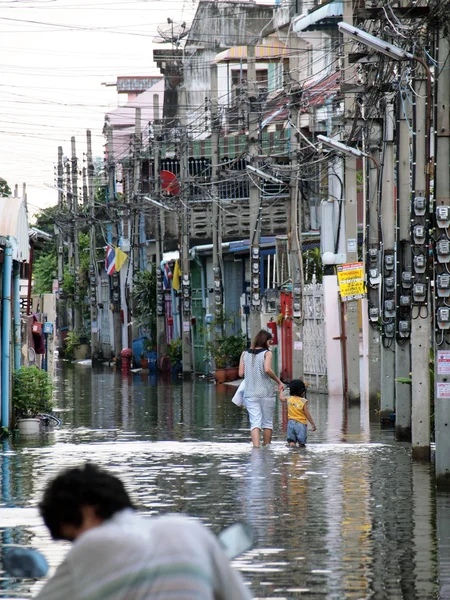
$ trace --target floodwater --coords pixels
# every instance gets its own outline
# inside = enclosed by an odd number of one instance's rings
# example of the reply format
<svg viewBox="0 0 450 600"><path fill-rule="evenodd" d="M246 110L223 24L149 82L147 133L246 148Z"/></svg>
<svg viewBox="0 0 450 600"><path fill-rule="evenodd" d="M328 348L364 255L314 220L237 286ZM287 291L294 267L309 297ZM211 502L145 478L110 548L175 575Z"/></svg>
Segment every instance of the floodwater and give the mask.
<svg viewBox="0 0 450 600"><path fill-rule="evenodd" d="M383 429L370 421L365 405L345 406L342 399L310 395L310 409L319 430L310 434L306 450L289 450L284 442L282 407L277 406L274 442L269 448L251 449L246 412L232 404L233 387L215 385L207 380L159 382L138 374L123 378L108 367L98 371L78 365L58 370L56 401L64 425L34 440L14 439L2 443L0 527L3 553L9 544L31 545L44 552L53 568L61 561L69 546L51 541L38 516L35 508L47 480L62 468L90 460L108 468L123 478L139 508L148 516L165 512L183 512L200 518L215 532L240 519L252 523L256 536L255 548L234 562L251 587L255 598L286 599L363 599L450 600L450 496L435 493L432 464L413 464L409 445L394 442L393 429ZM30 598L43 583L12 581L3 575L0 581L0 598Z"/></svg>

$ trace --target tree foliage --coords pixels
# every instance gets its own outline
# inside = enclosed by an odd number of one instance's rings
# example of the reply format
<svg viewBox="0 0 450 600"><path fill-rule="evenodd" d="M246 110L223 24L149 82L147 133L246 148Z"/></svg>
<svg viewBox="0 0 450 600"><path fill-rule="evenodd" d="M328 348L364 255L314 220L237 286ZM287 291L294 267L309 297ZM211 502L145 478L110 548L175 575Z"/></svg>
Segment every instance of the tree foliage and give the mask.
<svg viewBox="0 0 450 600"><path fill-rule="evenodd" d="M0 177L0 197L6 197L11 195L11 190L7 182L7 181Z"/></svg>

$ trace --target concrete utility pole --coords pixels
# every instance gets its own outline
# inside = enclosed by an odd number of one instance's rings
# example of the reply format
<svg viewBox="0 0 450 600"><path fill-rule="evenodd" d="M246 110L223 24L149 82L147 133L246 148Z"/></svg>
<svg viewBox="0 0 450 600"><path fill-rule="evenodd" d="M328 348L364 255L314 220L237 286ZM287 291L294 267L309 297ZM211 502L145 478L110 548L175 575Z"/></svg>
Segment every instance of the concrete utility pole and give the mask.
<svg viewBox="0 0 450 600"><path fill-rule="evenodd" d="M368 375L369 379L368 384L369 403L370 411L373 412L379 408L379 400L381 389L381 334L379 326L380 302L380 256L379 247L380 243L379 234L379 170L373 160L366 159L365 163L368 171L368 188L366 200L368 204L369 222L366 233L368 237L368 258L368 271L369 275L367 288L369 317L368 340ZM379 162L378 147L369 139L368 154Z"/></svg>
<svg viewBox="0 0 450 600"><path fill-rule="evenodd" d="M260 264L260 238L262 203L261 192L255 181L255 175L249 175L249 200L250 222L250 273L249 332L251 341L261 328L261 313ZM250 166L258 167L257 157L259 153L258 143L259 131L259 119L258 92L256 81L255 45L247 45L247 93L249 122L248 123L248 151Z"/></svg>
<svg viewBox="0 0 450 600"><path fill-rule="evenodd" d="M411 350L410 343L411 321L411 306L404 306L407 297L411 298L412 273L411 254L411 235L410 198L411 194L410 173L410 134L409 125L405 118L410 118L410 114L404 114L403 105L409 105L397 97L399 115L397 129L397 190L398 204L397 227L397 303L399 314L397 325L397 338L395 354L395 370L396 378L410 378L411 368ZM396 411L396 439L400 441L411 441L411 385L396 381L395 397Z"/></svg>
<svg viewBox="0 0 450 600"><path fill-rule="evenodd" d="M133 296L133 285L134 279L140 268L140 253L141 249L140 242L140 231L141 219L144 218L142 214L140 194L141 184L141 108L136 108L135 111L134 157L133 180L133 208L131 213L131 217L133 224L133 239L129 241L132 243L132 276L129 282L131 299L132 315L132 339L138 338L139 329L137 321L135 316L136 312L136 302Z"/></svg>
<svg viewBox="0 0 450 600"><path fill-rule="evenodd" d="M94 169L92 157L92 147L91 130L86 130L87 146L87 192L90 209L90 216L91 220L90 231L90 266L89 270L90 286L90 303L91 325L91 354L93 363L97 360L99 353L99 331L97 299L98 272L96 254L96 238L95 215Z"/></svg>
<svg viewBox="0 0 450 600"><path fill-rule="evenodd" d="M73 216L74 220L73 225L74 265L74 329L79 335L82 325L81 319L80 290L80 268L79 245L78 205L78 189L77 185L78 181L78 166L77 162L75 137L71 137L72 167L72 196Z"/></svg>
<svg viewBox="0 0 450 600"><path fill-rule="evenodd" d="M291 121L290 132L290 164L291 168L290 183L289 251L292 279L292 295L293 307L292 338L293 343L292 354L292 377L303 379L304 373L303 322L304 317L303 302L303 288L304 284L302 250L302 226L303 218L302 201L299 197L299 176L298 172L299 164L298 158L299 148L299 127L300 103L302 92L302 87L300 83L303 72L300 67L300 46L299 39L297 35L290 37L291 53L289 59L289 69L291 81L290 98L290 117Z"/></svg>
<svg viewBox="0 0 450 600"><path fill-rule="evenodd" d="M395 401L394 395L395 389L395 323L396 313L395 290L395 230L394 207L394 117L392 98L385 96L386 105L384 118L382 187L382 207L381 212L382 234L382 282L381 311L383 327L382 332L381 363L381 385L380 418L386 418L394 411Z"/></svg>
<svg viewBox="0 0 450 600"><path fill-rule="evenodd" d="M122 342L122 330L120 314L121 300L121 294L119 274L115 273L111 278L112 296L113 323L114 341L114 354L116 358L116 362L120 362L121 358ZM115 201L115 168L113 142L112 127L109 123L107 129L107 146L108 168L108 193L109 205ZM110 226L111 230L108 234L108 242L117 245L117 226L115 222Z"/></svg>
<svg viewBox="0 0 450 600"><path fill-rule="evenodd" d="M166 338L164 308L164 294L162 284L161 261L163 260L164 246L165 217L163 208L157 208L156 249L155 271L156 275L156 296L157 310L156 327L158 362L165 353L166 345ZM153 149L154 163L153 188L154 198L159 201L160 197L161 185L160 175L161 165L160 147L161 143L161 124L159 116L159 95L154 95L153 103L154 123L154 142Z"/></svg>
<svg viewBox="0 0 450 600"><path fill-rule="evenodd" d="M217 64L212 64L211 69L211 98L210 102L211 114L211 143L212 171L211 175L212 181L212 223L213 257L214 293L214 315L216 325L212 334L214 338L223 336L224 329L223 324L223 316L224 306L222 273L221 220L220 199L218 186L219 172L219 146L220 124L218 110L218 89Z"/></svg>
<svg viewBox="0 0 450 600"><path fill-rule="evenodd" d="M59 226L55 225L55 229L57 248L57 267L58 291L56 305L57 322L55 326L55 331L58 338L58 347L63 348L63 342L61 334L61 328L63 325L63 302L62 297L63 291L64 269L64 242L62 232ZM57 173L58 203L58 210L61 211L63 206L63 190L64 180L63 157L63 149L60 145L58 148Z"/></svg>
<svg viewBox="0 0 450 600"><path fill-rule="evenodd" d="M450 380L450 376L440 364L439 358L443 358L441 365L447 364L450 356L450 342L440 335L444 332L436 331L436 342L442 339L442 344L435 347L435 379L436 383L435 404L436 463L436 481L438 488L450 488L450 437L449 433L450 413L450 401L444 391ZM446 64L439 71L437 82L437 100L436 147L435 192L437 215L440 207L446 207L450 212L450 111L449 107L450 95L450 73ZM441 31L437 56L438 65L447 60L450 50L448 38ZM441 279L435 286L435 294L443 284L444 273ZM450 235L448 226L445 234ZM443 271L442 266L439 270ZM439 321L439 312L437 318Z"/></svg>
<svg viewBox="0 0 450 600"><path fill-rule="evenodd" d="M429 295L430 289L428 271L428 255L427 234L430 226L429 215L430 190L429 183L429 165L430 148L428 111L431 111L431 98L427 98L428 88L424 68L417 63L414 88L416 93L415 98L416 107L413 127L415 132L415 163L413 183L413 216L418 214L416 206L418 198L423 198L425 207L423 216L417 216L413 229L413 263L415 267L413 290L413 308L411 332L412 409L412 448L413 458L420 460L430 460L430 375L429 371L431 322ZM420 254L425 256L425 271L418 270L416 257ZM415 228L422 227L422 232Z"/></svg>
<svg viewBox="0 0 450 600"><path fill-rule="evenodd" d="M349 400L356 400L360 398L360 377L358 300L346 301L346 312L343 325L343 333L346 337L347 393ZM345 155L345 162L344 193L345 203L346 258L346 263L355 263L358 259L357 205L357 176L356 158ZM344 143L348 138L350 126L353 122L354 112L354 95L346 92L344 99L345 136ZM344 2L343 21L353 25L353 2ZM348 57L349 53L344 53L344 72L347 73L350 66Z"/></svg>
<svg viewBox="0 0 450 600"><path fill-rule="evenodd" d="M67 156L63 156L63 164L65 164L65 189L67 206L69 214L73 216L72 180L71 177L71 163ZM74 258L73 260L74 251L73 236L69 234L68 263L68 267L69 271L74 270ZM74 327L74 307L73 296L69 304L67 303L69 307L68 314L68 327L71 332Z"/></svg>
<svg viewBox="0 0 450 600"><path fill-rule="evenodd" d="M187 100L186 91L183 87L181 91L181 134L182 138L180 146L180 176L182 187L181 194L183 206L183 217L181 226L182 232L181 254L182 266L182 280L181 284L182 298L182 333L182 351L183 373L184 377L190 377L192 369L191 322L191 287L190 266L189 243L189 233L190 221L189 200L188 181L189 177L188 162L188 138L186 112L187 112Z"/></svg>

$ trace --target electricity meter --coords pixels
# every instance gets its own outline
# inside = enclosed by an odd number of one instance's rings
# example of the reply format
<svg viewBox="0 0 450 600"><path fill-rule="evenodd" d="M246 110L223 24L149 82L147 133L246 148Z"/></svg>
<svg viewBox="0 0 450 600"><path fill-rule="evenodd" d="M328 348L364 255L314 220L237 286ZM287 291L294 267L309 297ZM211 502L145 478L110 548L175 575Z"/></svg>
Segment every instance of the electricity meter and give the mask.
<svg viewBox="0 0 450 600"><path fill-rule="evenodd" d="M411 325L410 327L410 322L406 320L401 320L398 325L399 327L399 334L401 338L408 338L410 335Z"/></svg>
<svg viewBox="0 0 450 600"><path fill-rule="evenodd" d="M393 254L386 254L384 258L384 265L386 270L389 271L393 270L395 265L395 261L394 256Z"/></svg>
<svg viewBox="0 0 450 600"><path fill-rule="evenodd" d="M422 283L415 283L413 287L413 298L414 302L416 302L420 303L425 302L426 296L426 285Z"/></svg>
<svg viewBox="0 0 450 600"><path fill-rule="evenodd" d="M439 263L446 263L450 262L450 241L444 238L442 238L437 241L436 246L436 250L437 258Z"/></svg>
<svg viewBox="0 0 450 600"><path fill-rule="evenodd" d="M437 291L438 297L449 297L450 295L450 276L446 274L441 274L437 276Z"/></svg>
<svg viewBox="0 0 450 600"><path fill-rule="evenodd" d="M395 281L394 277L386 277L385 280L385 291L389 293L393 293L395 289Z"/></svg>
<svg viewBox="0 0 450 600"><path fill-rule="evenodd" d="M411 297L408 295L401 295L399 301L401 307L409 307L411 303Z"/></svg>
<svg viewBox="0 0 450 600"><path fill-rule="evenodd" d="M389 300L385 300L384 305L384 313L386 318L391 318L395 317L395 301L390 299Z"/></svg>
<svg viewBox="0 0 450 600"><path fill-rule="evenodd" d="M369 308L369 318L371 322L377 322L379 317L379 311L377 307L373 307Z"/></svg>
<svg viewBox="0 0 450 600"><path fill-rule="evenodd" d="M415 244L422 245L425 243L426 239L426 231L424 226L422 225L415 225L413 229L413 237Z"/></svg>
<svg viewBox="0 0 450 600"><path fill-rule="evenodd" d="M438 227L446 229L450 226L450 208L447 206L438 206L436 209L436 220Z"/></svg>
<svg viewBox="0 0 450 600"><path fill-rule="evenodd" d="M417 254L419 255L415 255L413 261L414 269L416 273L421 274L425 272L426 268L426 262L425 255L423 254Z"/></svg>
<svg viewBox="0 0 450 600"><path fill-rule="evenodd" d="M368 257L370 262L376 262L378 258L378 250L375 248L370 248L368 251Z"/></svg>
<svg viewBox="0 0 450 600"><path fill-rule="evenodd" d="M412 273L408 271L403 271L401 276L402 286L407 289L411 287L412 285Z"/></svg>
<svg viewBox="0 0 450 600"><path fill-rule="evenodd" d="M384 328L384 330L383 332L385 337L388 338L393 338L395 333L395 327L394 323L387 323Z"/></svg>
<svg viewBox="0 0 450 600"><path fill-rule="evenodd" d="M439 329L444 330L449 329L450 327L450 308L444 307L439 307L437 311L437 322Z"/></svg>
<svg viewBox="0 0 450 600"><path fill-rule="evenodd" d="M426 198L424 197L420 197L420 196L414 198L413 206L414 210L414 214L417 216L422 216L425 214L426 210Z"/></svg>

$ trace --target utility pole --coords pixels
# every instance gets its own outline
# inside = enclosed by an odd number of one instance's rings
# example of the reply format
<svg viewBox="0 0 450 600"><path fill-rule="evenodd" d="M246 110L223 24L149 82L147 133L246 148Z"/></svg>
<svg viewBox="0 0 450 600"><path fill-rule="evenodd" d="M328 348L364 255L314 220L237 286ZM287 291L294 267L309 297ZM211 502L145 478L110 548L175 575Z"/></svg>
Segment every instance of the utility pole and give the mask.
<svg viewBox="0 0 450 600"><path fill-rule="evenodd" d="M57 311L58 324L57 322L58 344L61 349L63 345L61 334L61 328L63 325L63 301L62 297L64 292L63 288L64 274L64 241L61 228L57 225L55 225L55 231L57 239L57 276L58 280ZM63 207L63 190L64 180L63 157L63 149L60 145L58 148L57 175L58 201L58 211L61 212Z"/></svg>
<svg viewBox="0 0 450 600"><path fill-rule="evenodd" d="M413 205L411 213L412 223L412 260L414 267L414 275L412 291L411 362L412 382L412 450L413 458L419 460L430 460L430 375L429 371L430 349L430 327L431 323L429 293L428 239L430 224L429 212L430 208L429 163L430 150L429 127L429 117L431 109L431 98L427 98L428 90L425 71L421 64L417 64L414 86L415 117L413 125L415 133L413 137Z"/></svg>
<svg viewBox="0 0 450 600"><path fill-rule="evenodd" d="M78 189L77 185L78 177L78 169L76 152L75 137L71 137L72 165L72 192L73 214L73 233L74 255L74 329L79 334L82 326L81 319L80 294L80 268L79 245L78 205Z"/></svg>
<svg viewBox="0 0 450 600"><path fill-rule="evenodd" d="M261 328L260 254L260 239L262 204L261 192L254 180L255 175L249 175L250 248L250 276L249 329L251 341ZM259 153L258 143L259 133L259 118L258 93L256 79L255 45L247 45L247 95L249 116L248 127L248 151L250 166L258 167L258 161L257 157Z"/></svg>
<svg viewBox="0 0 450 600"><path fill-rule="evenodd" d="M445 331L440 330L439 323L444 315L444 304L445 298L438 298L442 294L447 294L442 285L448 281L448 271L445 272L445 263L436 264L436 277L435 292L438 296L436 300L437 309L436 313L438 327L436 331L435 372L436 390L435 399L436 471L437 488L450 489L450 437L448 433L448 425L450 418L450 402L447 395L444 391L449 385L449 375L441 365L447 364L450 356L450 343ZM450 213L450 175L449 171L450 157L450 135L449 112L450 86L450 74L446 63L440 70L437 82L437 102L436 142L435 191L437 224L447 225L446 229L440 226L440 234L445 233L448 240L449 232L449 223L444 221L439 217L444 217ZM442 30L439 35L437 58L438 64L446 60L450 52L449 42Z"/></svg>
<svg viewBox="0 0 450 600"><path fill-rule="evenodd" d="M120 362L121 358L122 342L122 330L120 314L121 300L121 292L119 274L115 273L111 278L112 298L113 320L114 344L114 354L116 358L116 363ZM108 200L110 212L114 210L111 205L115 200L115 168L113 143L112 126L108 123L107 130L107 146L108 168ZM109 227L108 236L108 243L113 244L117 246L117 226L114 221Z"/></svg>
<svg viewBox="0 0 450 600"><path fill-rule="evenodd" d="M89 202L88 191L87 174L87 170L85 166L83 166L82 171L82 188L83 206L85 207L87 206Z"/></svg>
<svg viewBox="0 0 450 600"><path fill-rule="evenodd" d="M369 405L371 413L379 409L379 402L381 387L381 334L379 325L380 309L380 285L381 281L380 270L380 242L379 229L380 225L379 202L379 189L380 185L379 176L379 169L373 160L366 159L365 163L368 173L368 188L366 200L369 215L366 233L367 237L368 285L367 293L368 297L368 319L369 323L368 334L368 358L369 362L368 373L369 379L368 383ZM379 162L378 150L370 139L368 145L368 154Z"/></svg>
<svg viewBox="0 0 450 600"><path fill-rule="evenodd" d="M70 217L73 218L73 206L71 170L71 163L68 157L63 157L63 164L65 161L65 185L67 206ZM69 271L74 271L74 249L73 238L71 234L69 234L68 266ZM74 326L74 310L73 295L70 304L70 309L68 312L68 322L69 330L73 330Z"/></svg>
<svg viewBox="0 0 450 600"><path fill-rule="evenodd" d="M411 249L411 227L410 204L411 189L410 176L410 138L409 125L406 119L410 118L410 113L404 114L406 107L410 103L402 102L402 98L398 97L397 152L397 195L398 201L397 224L397 307L398 312L395 358L396 390L395 388L396 439L400 441L411 441L411 386L396 380L403 378L409 379L411 371L411 348L410 344L411 328L411 302L412 276Z"/></svg>
<svg viewBox="0 0 450 600"><path fill-rule="evenodd" d="M91 355L93 364L98 359L99 351L99 330L97 300L98 272L96 253L96 238L95 215L94 169L92 157L92 147L91 130L86 131L87 144L87 192L90 209L90 217L91 221L90 230L90 266L89 270L90 286L90 303L91 325ZM83 169L84 174L86 169Z"/></svg>
<svg viewBox="0 0 450 600"><path fill-rule="evenodd" d="M136 318L136 302L133 295L133 287L134 279L140 268L140 253L141 249L140 242L140 229L142 216L141 211L141 201L140 197L141 183L141 108L135 108L134 158L133 179L133 205L131 213L131 221L133 224L133 239L130 241L132 245L132 275L129 282L130 290L132 313L131 315L132 325L131 329L132 333L132 339L137 339L139 330Z"/></svg>
<svg viewBox="0 0 450 600"><path fill-rule="evenodd" d="M298 35L292 35L290 43L293 47L289 59L289 68L291 80L290 99L290 118L291 122L290 131L290 201L289 250L292 279L292 312L293 316L292 329L292 377L296 379L304 377L303 321L304 317L303 302L303 289L304 283L302 249L302 230L303 218L302 201L299 197L299 175L298 171L299 165L298 157L299 149L299 129L300 103L302 92L302 87L300 81L300 73L304 73L300 66L300 47Z"/></svg>
<svg viewBox="0 0 450 600"><path fill-rule="evenodd" d="M211 134L212 178L212 223L213 257L214 293L214 313L216 325L213 332L213 339L223 336L224 331L223 322L224 301L223 296L222 265L221 215L220 198L218 186L219 174L219 147L220 125L218 110L218 87L217 64L212 64L211 69L211 98L210 102L211 114Z"/></svg>
<svg viewBox="0 0 450 600"><path fill-rule="evenodd" d="M383 237L382 238L382 278L381 283L382 287L381 302L382 329L381 366L381 384L380 417L387 418L394 411L395 401L394 395L395 389L395 329L396 309L395 292L396 288L395 275L395 231L394 208L394 111L391 97L385 96L384 132L383 141L382 198L381 220Z"/></svg>
<svg viewBox="0 0 450 600"><path fill-rule="evenodd" d="M358 400L360 396L360 374L358 300L353 300L345 303L346 311L344 318L342 335L346 337L345 347L347 371L347 394L349 400ZM356 158L345 155L344 163L345 168L344 183L346 250L346 259L347 263L357 262L358 258L357 205L357 171ZM349 129L354 117L354 101L352 93L345 93L344 100L345 138L348 139ZM344 2L343 21L353 25L353 2ZM344 73L348 72L349 65L348 53L344 54Z"/></svg>
<svg viewBox="0 0 450 600"><path fill-rule="evenodd" d="M181 287L182 293L182 351L183 373L184 377L190 377L192 368L192 358L191 335L190 331L191 325L191 287L189 245L189 220L190 216L189 211L189 192L187 183L189 178L188 163L188 138L186 114L187 110L187 97L185 88L181 89L181 127L180 176L182 185L181 196L185 193L183 200L183 206L181 255L182 263L182 283Z"/></svg>
<svg viewBox="0 0 450 600"><path fill-rule="evenodd" d="M164 300L163 281L161 269L161 263L163 259L164 247L165 217L163 208L157 208L156 249L156 259L155 263L156 275L156 292L157 312L156 327L158 363L165 352L166 344L165 318L164 313L165 305ZM161 187L160 173L161 167L161 142L162 130L159 112L159 96L155 94L153 100L154 124L154 138L153 153L154 159L153 190L154 196L159 202Z"/></svg>

